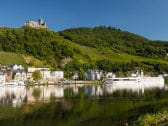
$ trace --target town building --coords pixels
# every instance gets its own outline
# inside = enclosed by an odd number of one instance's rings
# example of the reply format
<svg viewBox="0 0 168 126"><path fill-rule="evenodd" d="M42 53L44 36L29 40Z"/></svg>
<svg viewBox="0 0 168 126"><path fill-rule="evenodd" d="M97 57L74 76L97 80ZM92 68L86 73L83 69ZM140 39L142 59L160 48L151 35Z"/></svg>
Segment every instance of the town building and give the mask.
<svg viewBox="0 0 168 126"><path fill-rule="evenodd" d="M105 74L105 78L109 78L113 77L113 79L116 75L112 72L108 72Z"/></svg>
<svg viewBox="0 0 168 126"><path fill-rule="evenodd" d="M27 78L31 79L29 78L31 78L33 73L37 70L39 70L41 74L43 79L46 79L50 77L50 71L48 67L28 67L27 74Z"/></svg>
<svg viewBox="0 0 168 126"><path fill-rule="evenodd" d="M14 66L13 64L11 69L15 71L16 70L24 70L24 67L21 65L14 64Z"/></svg>
<svg viewBox="0 0 168 126"><path fill-rule="evenodd" d="M42 74L42 79L49 79L50 77L50 75L51 71L49 70L42 69L41 71L40 69L41 76Z"/></svg>
<svg viewBox="0 0 168 126"><path fill-rule="evenodd" d="M18 72L14 73L14 78L12 79L16 80L21 81L26 81L27 77L26 73L24 72Z"/></svg>
<svg viewBox="0 0 168 126"><path fill-rule="evenodd" d="M5 74L5 82L8 82L14 79L15 81L15 79L20 80L26 80L27 76L26 78L26 73L24 71L24 67L22 65L12 64L14 65L5 66L1 66L1 72L4 76Z"/></svg>
<svg viewBox="0 0 168 126"><path fill-rule="evenodd" d="M72 79L74 80L78 80L79 78L79 73L78 72L74 72L72 75Z"/></svg>
<svg viewBox="0 0 168 126"><path fill-rule="evenodd" d="M101 80L101 79L103 76L103 71L97 70L87 70L85 74L85 75L86 80Z"/></svg>
<svg viewBox="0 0 168 126"><path fill-rule="evenodd" d="M4 73L2 72L0 72L0 84L5 82L6 78Z"/></svg>
<svg viewBox="0 0 168 126"><path fill-rule="evenodd" d="M56 71L51 72L51 77L49 78L53 79L60 80L64 78L64 72L60 70L56 70Z"/></svg>

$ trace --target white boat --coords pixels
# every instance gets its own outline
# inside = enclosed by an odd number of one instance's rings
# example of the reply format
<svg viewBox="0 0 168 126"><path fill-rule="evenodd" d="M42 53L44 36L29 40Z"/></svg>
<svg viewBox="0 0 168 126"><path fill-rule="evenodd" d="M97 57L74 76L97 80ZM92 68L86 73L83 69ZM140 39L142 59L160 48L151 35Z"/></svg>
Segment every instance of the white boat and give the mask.
<svg viewBox="0 0 168 126"><path fill-rule="evenodd" d="M142 86L141 83L141 78L139 77L129 77L131 78L128 77L126 78L108 78L104 80L104 84L107 86L108 84L108 86L112 85L117 89L127 89L136 88L140 88Z"/></svg>
<svg viewBox="0 0 168 126"><path fill-rule="evenodd" d="M111 84L115 85L118 84L116 85L121 84L123 85L124 84L134 84L134 85L139 83L141 80L141 78L139 77L129 77L131 78L128 77L126 78L106 78L104 81L105 84Z"/></svg>
<svg viewBox="0 0 168 126"><path fill-rule="evenodd" d="M147 88L151 88L155 87L162 88L164 87L164 78L161 76L157 77L135 77L119 78L107 78L104 80L104 84L107 85L112 85L119 88L129 88L136 87Z"/></svg>

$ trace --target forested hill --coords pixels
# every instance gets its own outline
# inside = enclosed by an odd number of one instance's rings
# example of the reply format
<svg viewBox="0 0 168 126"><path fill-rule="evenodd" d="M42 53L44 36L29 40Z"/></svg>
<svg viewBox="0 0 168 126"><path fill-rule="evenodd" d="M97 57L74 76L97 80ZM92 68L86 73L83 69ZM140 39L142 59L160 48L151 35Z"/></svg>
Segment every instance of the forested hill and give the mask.
<svg viewBox="0 0 168 126"><path fill-rule="evenodd" d="M76 71L80 71L81 74L87 69L99 69L108 71L119 72L124 72L135 69L142 68L147 71L157 71L159 72L168 71L168 61L167 57L168 49L168 42L151 41L143 37L127 32L117 29L109 27L82 28L70 29L58 32L56 32L46 29L36 29L24 27L16 29L14 28L0 28L0 51L17 53L27 55L35 58L44 62L44 64L49 65L53 68L60 68L64 70L68 73ZM3 65L3 60L0 56L0 60ZM27 64L31 66L34 64Z"/></svg>
<svg viewBox="0 0 168 126"><path fill-rule="evenodd" d="M105 27L99 26L101 27L89 28L82 28L70 29L62 31L59 33L65 38L82 45L88 46L96 48L107 48L112 50L116 52L124 52L133 55L143 56L145 57L158 58L158 57L163 59L167 57L166 56L168 51L168 43L159 41L153 41L153 42L149 40L148 39L138 35L118 29L110 27Z"/></svg>

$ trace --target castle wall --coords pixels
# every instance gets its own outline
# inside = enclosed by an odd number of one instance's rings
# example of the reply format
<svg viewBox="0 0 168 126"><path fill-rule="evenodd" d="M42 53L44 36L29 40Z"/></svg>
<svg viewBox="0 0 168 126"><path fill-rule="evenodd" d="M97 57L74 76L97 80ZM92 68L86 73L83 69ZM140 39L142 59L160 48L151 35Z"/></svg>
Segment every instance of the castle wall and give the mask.
<svg viewBox="0 0 168 126"><path fill-rule="evenodd" d="M27 21L24 26L34 28L47 28L46 25L45 21L44 23L42 19L38 19L40 20L38 22L32 21Z"/></svg>

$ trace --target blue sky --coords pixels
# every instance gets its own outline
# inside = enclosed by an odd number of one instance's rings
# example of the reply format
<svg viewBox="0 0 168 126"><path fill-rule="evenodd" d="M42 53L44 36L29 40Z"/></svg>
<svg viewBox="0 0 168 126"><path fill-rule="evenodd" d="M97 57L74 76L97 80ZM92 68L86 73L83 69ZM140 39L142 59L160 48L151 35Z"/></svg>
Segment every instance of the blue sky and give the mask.
<svg viewBox="0 0 168 126"><path fill-rule="evenodd" d="M47 27L55 31L59 31L65 29L77 27L92 27L102 25L108 26L112 26L120 29L138 34L146 37L152 40L168 40L168 0L0 0L0 25L8 27L19 27L23 25L25 21L30 20L38 20L41 16L47 23Z"/></svg>

